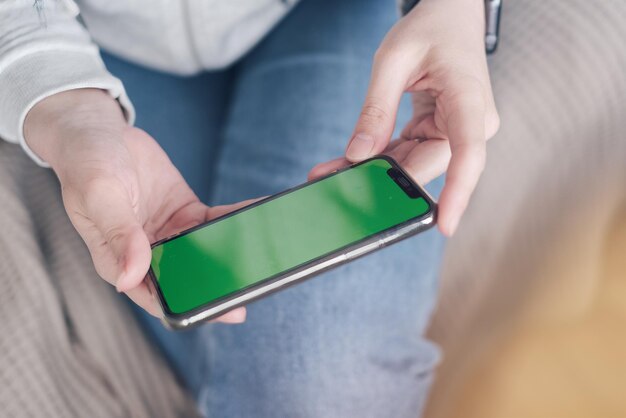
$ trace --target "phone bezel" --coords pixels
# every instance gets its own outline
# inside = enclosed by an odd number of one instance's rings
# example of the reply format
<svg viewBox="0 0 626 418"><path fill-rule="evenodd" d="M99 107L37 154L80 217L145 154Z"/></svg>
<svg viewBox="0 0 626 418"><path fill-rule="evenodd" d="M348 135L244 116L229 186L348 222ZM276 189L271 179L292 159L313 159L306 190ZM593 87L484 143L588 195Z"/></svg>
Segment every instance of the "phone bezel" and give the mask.
<svg viewBox="0 0 626 418"><path fill-rule="evenodd" d="M436 201L392 158L385 155L379 155L338 170L320 178L301 184L265 198L229 213L157 241L150 246L152 248L245 211L303 188L374 160L383 159L402 174L419 193L428 203L430 210L423 214L329 253L316 258L288 270L262 280L232 293L182 313L171 312L151 267L148 272L150 290L156 295L164 315L163 320L168 327L175 329L184 329L219 316L231 310L278 291L359 257L430 228L435 224L437 208ZM256 292L263 289L267 291Z"/></svg>

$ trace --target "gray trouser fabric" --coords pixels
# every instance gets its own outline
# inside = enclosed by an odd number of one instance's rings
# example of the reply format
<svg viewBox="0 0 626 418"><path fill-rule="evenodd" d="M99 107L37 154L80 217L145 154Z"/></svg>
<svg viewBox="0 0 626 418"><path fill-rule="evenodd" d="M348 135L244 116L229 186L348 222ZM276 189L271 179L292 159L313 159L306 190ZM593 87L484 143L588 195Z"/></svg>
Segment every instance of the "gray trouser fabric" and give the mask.
<svg viewBox="0 0 626 418"><path fill-rule="evenodd" d="M0 318L0 415L4 417L168 417L197 415L193 402L186 396L161 358L148 344L127 306L108 284L99 278L92 266L86 248L74 230L63 209L59 186L52 171L36 167L18 146L0 140Z"/></svg>

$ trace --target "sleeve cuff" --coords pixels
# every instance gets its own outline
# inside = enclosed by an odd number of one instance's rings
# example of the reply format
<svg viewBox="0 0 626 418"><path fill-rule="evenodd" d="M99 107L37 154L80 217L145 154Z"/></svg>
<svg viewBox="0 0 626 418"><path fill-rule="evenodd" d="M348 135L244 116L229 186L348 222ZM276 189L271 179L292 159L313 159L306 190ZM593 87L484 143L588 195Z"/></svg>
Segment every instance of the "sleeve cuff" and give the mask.
<svg viewBox="0 0 626 418"><path fill-rule="evenodd" d="M401 16L403 16L407 14L418 4L420 0L399 0L398 3L399 8Z"/></svg>
<svg viewBox="0 0 626 418"><path fill-rule="evenodd" d="M120 103L129 124L133 124L135 117L134 109L125 91L121 81L108 73L96 47L77 50L56 50L38 51L20 58L0 70L0 136L10 142L19 143L26 153L41 167L50 167L25 142L23 134L23 124L27 114L36 103L56 93L81 88L96 88L105 90Z"/></svg>

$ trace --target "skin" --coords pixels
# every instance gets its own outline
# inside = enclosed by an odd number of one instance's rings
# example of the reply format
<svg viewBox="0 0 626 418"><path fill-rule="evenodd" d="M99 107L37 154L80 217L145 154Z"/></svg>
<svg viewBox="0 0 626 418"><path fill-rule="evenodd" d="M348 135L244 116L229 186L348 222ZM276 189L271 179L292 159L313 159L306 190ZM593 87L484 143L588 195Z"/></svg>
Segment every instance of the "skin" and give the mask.
<svg viewBox="0 0 626 418"><path fill-rule="evenodd" d="M347 165L384 152L395 158L419 183L424 184L447 171L446 181L439 200L438 227L447 237L454 233L485 166L486 141L498 131L499 122L490 83L484 46L484 5L482 0L423 0L412 11L398 22L386 36L375 56L370 84L362 110L344 157L315 166L308 177L315 178ZM390 142L401 96L407 92L412 95L413 117L402 131L401 138Z"/></svg>
<svg viewBox="0 0 626 418"><path fill-rule="evenodd" d="M144 281L151 259L150 243L250 203L250 201L228 206L209 207L201 203L155 140L142 130L128 126L118 104L106 92L92 89L80 89L57 94L38 103L29 113L25 122L25 138L34 151L49 163L60 180L64 205L72 223L88 247L98 274L155 317L161 315L156 301ZM245 308L231 311L217 320L223 322L236 323L245 321Z"/></svg>
<svg viewBox="0 0 626 418"><path fill-rule="evenodd" d="M345 156L316 166L308 176L314 178L382 152L392 155L419 182L424 184L447 170L447 180L440 199L439 227L444 234L451 235L456 227L485 164L485 142L497 131L499 122L489 82L483 42L484 24L482 0L422 0L419 6L397 23L385 38L375 56L371 80L366 99ZM27 115L24 125L24 136L31 149L50 164L60 181L65 208L72 223L88 247L98 274L154 316L162 315L156 301L144 281L151 260L150 243L248 204L252 201L227 206L209 207L201 203L155 140L142 130L127 125L118 103L105 92L95 89L77 89L52 95L36 104ZM390 142L400 98L406 91L413 95L414 115L399 139ZM219 322L236 323L245 321L245 308L238 308L219 318Z"/></svg>

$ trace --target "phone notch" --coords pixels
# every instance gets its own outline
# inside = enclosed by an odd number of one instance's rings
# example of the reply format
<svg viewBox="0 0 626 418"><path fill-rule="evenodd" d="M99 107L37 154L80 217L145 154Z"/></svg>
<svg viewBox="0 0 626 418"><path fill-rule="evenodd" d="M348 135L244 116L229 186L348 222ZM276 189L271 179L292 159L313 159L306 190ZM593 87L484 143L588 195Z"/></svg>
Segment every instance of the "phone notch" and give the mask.
<svg viewBox="0 0 626 418"><path fill-rule="evenodd" d="M387 173L392 180L411 198L414 199L422 197L422 195L419 189L411 179L404 173L400 170L393 167L389 169L388 168Z"/></svg>

